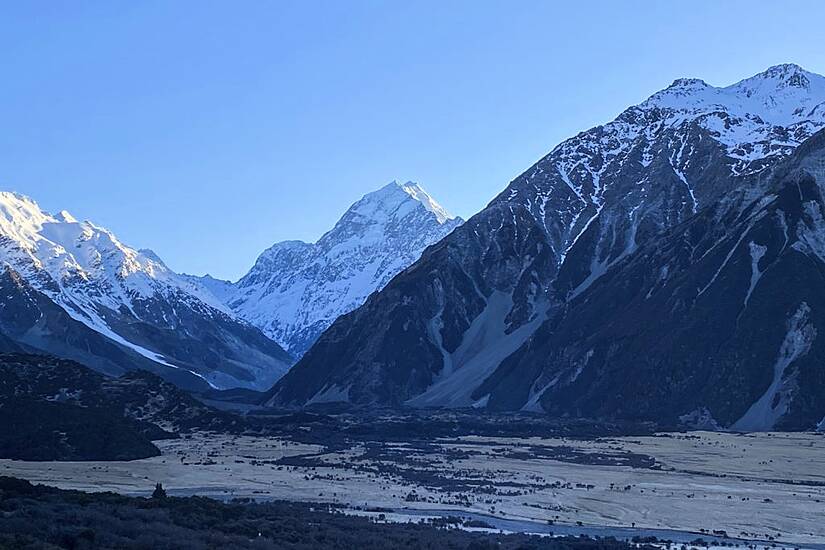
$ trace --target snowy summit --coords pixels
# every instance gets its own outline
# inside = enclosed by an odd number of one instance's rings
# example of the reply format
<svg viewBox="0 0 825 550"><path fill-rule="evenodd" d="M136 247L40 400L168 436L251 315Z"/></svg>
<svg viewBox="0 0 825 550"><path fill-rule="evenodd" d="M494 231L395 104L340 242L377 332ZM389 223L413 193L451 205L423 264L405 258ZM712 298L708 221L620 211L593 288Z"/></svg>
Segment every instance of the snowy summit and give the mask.
<svg viewBox="0 0 825 550"><path fill-rule="evenodd" d="M409 182L402 184L394 181L366 195L351 206L333 228L314 243L287 241L278 243L262 253L249 273L234 284L207 277L200 278L201 284L223 300L234 312L255 325L297 357L301 356L335 319L361 305L371 293L384 287L392 277L416 261L426 247L440 240L462 223L461 219L451 215L417 183Z"/></svg>

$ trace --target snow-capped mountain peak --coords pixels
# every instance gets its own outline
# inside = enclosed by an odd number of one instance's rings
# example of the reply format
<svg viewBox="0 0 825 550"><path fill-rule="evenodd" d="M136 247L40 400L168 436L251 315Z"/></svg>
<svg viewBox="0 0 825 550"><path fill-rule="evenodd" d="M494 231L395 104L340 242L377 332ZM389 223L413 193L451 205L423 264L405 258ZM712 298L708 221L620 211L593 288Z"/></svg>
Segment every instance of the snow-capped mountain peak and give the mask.
<svg viewBox="0 0 825 550"><path fill-rule="evenodd" d="M810 113L804 107L814 107L825 101L825 77L806 71L796 65L779 65L729 86L719 87L712 86L699 79L691 78L678 79L669 87L655 94L638 106L643 109L655 107L676 110L689 110L701 107L706 110L712 108L727 109L758 116L764 120L776 124L786 124L793 121L793 117L804 117Z"/></svg>
<svg viewBox="0 0 825 550"><path fill-rule="evenodd" d="M772 86L776 88L791 87L799 87L806 88L810 85L811 79L823 79L820 75L807 71L797 64L787 63L770 67L764 71L742 82L772 81Z"/></svg>
<svg viewBox="0 0 825 550"><path fill-rule="evenodd" d="M637 182L623 194L613 187L614 175L647 169L658 161L665 163L665 171L675 178L685 212L679 212L678 217L694 214L722 191L712 182L719 177L701 177L695 154L698 147L705 151L705 162L712 155L721 154L724 158L722 164L731 176L745 176L761 172L775 159L787 157L803 142L825 126L825 77L806 71L795 64L777 66L728 86L717 87L695 78L681 78L641 103L625 110L613 121L586 131L561 143L500 195L499 199L524 204L549 234L560 265L573 245L602 211L607 194L621 194L626 209L638 217L643 215L640 205L663 188L639 173ZM538 185L538 180L552 180L553 184ZM671 222L656 220L659 225Z"/></svg>
<svg viewBox="0 0 825 550"><path fill-rule="evenodd" d="M209 278L200 278L201 284L223 300L239 315L260 328L296 356L303 354L321 333L339 316L357 307L373 292L383 287L391 278L417 260L423 250L449 233L462 222L437 203L419 184L408 182L403 184L393 181L378 189L365 195L348 209L337 223L315 243L288 241L277 243L262 253L249 273L234 284Z"/></svg>
<svg viewBox="0 0 825 550"><path fill-rule="evenodd" d="M0 247L3 259L19 271L26 272L28 266L44 272L66 293L71 294L77 280L97 284L108 290L101 295L101 305L116 309L123 305L131 308L133 300L150 296L162 285L180 288L181 282L153 252L146 254L126 246L111 231L87 221L79 222L65 210L55 216L43 210L30 198L14 193L0 193L0 233L8 239ZM224 309L220 303L215 302L214 307ZM85 290L79 293L85 301ZM205 294L203 298L208 301L209 295Z"/></svg>
<svg viewBox="0 0 825 550"><path fill-rule="evenodd" d="M669 87L655 94L631 111L637 109L648 111L655 109L663 111L666 126L671 126L702 117L706 118L704 126L719 132L721 141L733 150L765 140L774 140L774 148L761 148L753 155L754 159L775 154L784 143L773 127L790 128L792 135L795 126L805 125L800 134L789 136L794 146L811 135L818 128L825 124L825 77L809 72L794 64L786 64L772 67L756 75L726 87L715 87L697 79L679 79Z"/></svg>
<svg viewBox="0 0 825 550"><path fill-rule="evenodd" d="M5 236L9 236L24 243L31 241L35 233L51 218L42 211L34 201L28 197L17 193L0 191L0 228Z"/></svg>
<svg viewBox="0 0 825 550"><path fill-rule="evenodd" d="M381 224L404 216L414 209L422 207L433 215L438 224L443 224L455 218L439 204L418 184L411 181L403 184L394 180L378 190L369 193L352 205L339 223L343 222L353 216L362 216L368 223Z"/></svg>
<svg viewBox="0 0 825 550"><path fill-rule="evenodd" d="M409 181L403 185L397 184L414 199L421 203L427 210L435 215L438 222L442 224L456 217L452 215L432 198L420 185L411 181Z"/></svg>
<svg viewBox="0 0 825 550"><path fill-rule="evenodd" d="M178 330L189 323L197 323L202 330L208 325L214 330L241 333L252 328L237 318L225 304L201 286L169 269L155 253L149 250L138 251L122 243L111 231L87 221L80 222L65 210L53 215L41 209L35 201L18 193L0 192L0 265L12 271L64 310L70 317L119 345L133 351L159 365L176 368L189 360L165 353L160 341L168 338L160 333ZM263 361L278 366L276 371L238 377L240 370L226 376L217 369L211 373L185 369L217 386L256 385L255 377L260 374L260 384L265 385L283 373L290 359L271 342L276 359ZM156 332L149 337L138 328L142 326ZM216 354L208 368L219 367Z"/></svg>

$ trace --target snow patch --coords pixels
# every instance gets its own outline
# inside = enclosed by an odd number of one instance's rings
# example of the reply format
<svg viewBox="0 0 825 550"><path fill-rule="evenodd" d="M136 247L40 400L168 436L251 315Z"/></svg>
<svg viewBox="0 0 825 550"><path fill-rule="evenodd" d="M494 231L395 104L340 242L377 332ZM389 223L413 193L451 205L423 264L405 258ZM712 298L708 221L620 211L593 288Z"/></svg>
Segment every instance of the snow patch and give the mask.
<svg viewBox="0 0 825 550"><path fill-rule="evenodd" d="M540 404L541 398L545 392L556 385L562 377L559 373L549 382L537 389L538 380L531 388L526 404L522 407L521 411L529 412L542 413L544 411Z"/></svg>
<svg viewBox="0 0 825 550"><path fill-rule="evenodd" d="M766 252L768 247L751 242L749 244L749 248L751 259L751 277L749 287L744 300L744 306L747 307L750 298L764 271L760 271L758 266L759 262Z"/></svg>
<svg viewBox="0 0 825 550"><path fill-rule="evenodd" d="M420 203L426 210L434 214L439 224L443 224L450 220L456 218L438 203L418 184L410 181L400 186L402 190L409 194L414 199Z"/></svg>

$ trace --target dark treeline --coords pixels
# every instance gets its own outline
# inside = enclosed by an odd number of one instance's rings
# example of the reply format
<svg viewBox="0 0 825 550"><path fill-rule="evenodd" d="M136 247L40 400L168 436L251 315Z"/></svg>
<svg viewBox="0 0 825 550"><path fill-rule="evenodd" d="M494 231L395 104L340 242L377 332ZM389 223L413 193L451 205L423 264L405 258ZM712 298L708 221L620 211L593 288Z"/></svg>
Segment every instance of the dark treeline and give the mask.
<svg viewBox="0 0 825 550"><path fill-rule="evenodd" d="M110 493L83 493L36 485L14 478L0 477L0 549L73 549L272 549L445 549L626 550L629 545L610 539L563 538L553 539L522 535L483 534L425 524L384 524L365 518L332 511L325 505L283 502L254 503L246 502L225 503L202 497L173 498L156 491L157 498L148 499L128 497Z"/></svg>

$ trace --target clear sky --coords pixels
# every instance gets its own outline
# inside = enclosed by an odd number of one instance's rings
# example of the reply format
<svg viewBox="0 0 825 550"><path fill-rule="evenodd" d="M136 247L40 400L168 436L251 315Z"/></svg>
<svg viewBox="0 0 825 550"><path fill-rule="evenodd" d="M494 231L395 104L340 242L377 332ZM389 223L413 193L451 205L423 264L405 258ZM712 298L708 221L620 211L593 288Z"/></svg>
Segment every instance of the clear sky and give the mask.
<svg viewBox="0 0 825 550"><path fill-rule="evenodd" d="M394 179L418 181L450 211L466 218L479 210L514 178L564 138L610 119L680 77L699 77L714 85L730 84L778 63L795 62L814 72L825 73L825 47L822 42L825 1L792 1L588 2L450 0L140 1L64 2L29 0L0 4L0 187L33 196L47 211L66 210L112 229L126 244L154 249L174 270L232 278L242 276L263 249L283 239L316 240L358 197Z"/></svg>

